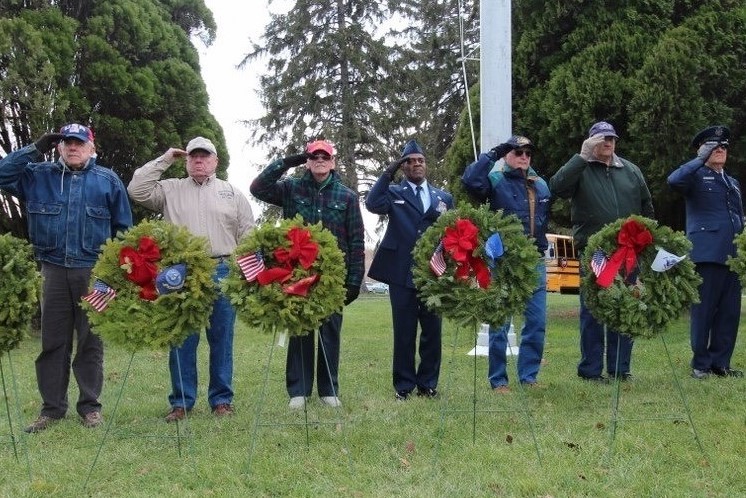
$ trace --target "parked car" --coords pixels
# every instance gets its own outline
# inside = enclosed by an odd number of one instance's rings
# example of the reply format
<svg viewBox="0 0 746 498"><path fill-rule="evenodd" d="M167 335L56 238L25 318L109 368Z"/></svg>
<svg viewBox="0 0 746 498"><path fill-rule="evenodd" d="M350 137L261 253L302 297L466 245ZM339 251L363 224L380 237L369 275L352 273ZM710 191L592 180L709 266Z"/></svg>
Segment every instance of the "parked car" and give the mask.
<svg viewBox="0 0 746 498"><path fill-rule="evenodd" d="M381 294L389 294L389 287L387 284L379 282L366 282L365 285L366 291L370 293Z"/></svg>

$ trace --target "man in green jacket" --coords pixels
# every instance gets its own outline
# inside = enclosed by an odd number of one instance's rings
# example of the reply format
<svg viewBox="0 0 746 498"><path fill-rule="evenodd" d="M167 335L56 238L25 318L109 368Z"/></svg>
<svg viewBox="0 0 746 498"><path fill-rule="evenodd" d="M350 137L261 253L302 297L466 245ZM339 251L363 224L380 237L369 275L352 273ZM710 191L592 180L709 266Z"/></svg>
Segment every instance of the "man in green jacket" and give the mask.
<svg viewBox="0 0 746 498"><path fill-rule="evenodd" d="M609 122L602 121L593 124L579 154L575 154L550 180L549 185L552 194L558 197L571 199L571 216L575 246L581 252L586 249L588 238L607 224L634 214L652 218L654 214L651 196L641 171L637 166L615 154L615 145L619 138L613 126ZM581 294L580 301L580 343L581 357L577 371L579 377L588 380L606 382L603 372L604 334L606 345L606 371L612 377L620 376L622 380L631 379L630 364L632 345L631 339L605 327L594 318L586 307Z"/></svg>

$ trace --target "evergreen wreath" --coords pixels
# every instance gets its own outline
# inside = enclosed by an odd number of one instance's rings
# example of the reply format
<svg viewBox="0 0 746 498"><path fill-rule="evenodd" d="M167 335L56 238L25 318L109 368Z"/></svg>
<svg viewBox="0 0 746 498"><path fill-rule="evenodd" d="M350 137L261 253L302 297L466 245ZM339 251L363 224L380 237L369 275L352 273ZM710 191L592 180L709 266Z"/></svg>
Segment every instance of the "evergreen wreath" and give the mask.
<svg viewBox="0 0 746 498"><path fill-rule="evenodd" d="M611 329L632 337L651 338L664 331L671 321L676 319L694 303L698 302L698 288L702 278L696 273L694 263L687 257L663 272L654 271L651 267L659 248L679 256L689 254L692 245L682 232L676 232L665 226L659 226L657 222L645 217L635 215L608 224L589 238L586 248L581 258L581 266L585 271L581 279L581 291L585 304L596 319ZM609 286L605 288L597 283L598 278L591 268L591 260L595 252L600 250L609 258L620 248L618 238L624 224L630 221L637 222L648 231L652 237L649 243L638 253L635 269L626 276L624 269L614 276Z"/></svg>
<svg viewBox="0 0 746 498"><path fill-rule="evenodd" d="M35 314L41 288L41 278L33 257L33 251L31 245L26 241L7 233L0 236L0 266L3 276L0 285L0 339L0 354L15 349L19 345Z"/></svg>
<svg viewBox="0 0 746 498"><path fill-rule="evenodd" d="M160 349L180 346L189 335L206 330L218 288L213 279L216 261L209 256L207 238L194 236L184 227L162 220L144 220L128 230L107 241L93 269L91 285L100 280L116 291L116 295L102 311L96 311L87 301L82 301L93 330L105 340L121 345L132 352L142 348ZM160 257L152 262L157 272L173 265L186 264L186 275L181 290L160 295L148 295L147 289L154 286L136 284L128 277L126 266L119 263L123 255L143 247L143 241L153 241L157 247Z"/></svg>
<svg viewBox="0 0 746 498"><path fill-rule="evenodd" d="M282 219L277 226L265 224L253 230L238 245L231 260L229 274L222 282L223 292L229 297L239 316L245 323L266 333L283 330L292 336L305 335L318 328L327 317L342 310L346 292L345 288L346 270L344 256L337 243L336 237L319 223L307 225L299 214L293 219ZM253 280L248 281L237 261L247 256L257 255L260 259L261 268L256 268Z"/></svg>
<svg viewBox="0 0 746 498"><path fill-rule="evenodd" d="M413 253L414 258L413 279L421 298L431 310L464 326L475 326L482 321L498 328L508 322L512 316L523 312L527 302L537 285L537 265L541 260L533 240L525 235L520 221L514 215L504 216L502 211L493 212L484 204L479 208L464 206L443 213L433 225L428 228L416 244ZM464 278L464 264L459 264L447 250L443 250L445 269L439 277L431 267L431 261L447 233L451 233L464 223L477 227L476 239L469 256L473 258L474 277ZM491 263L485 253L486 242L495 233L499 234L505 253L495 260L487 279L480 282L481 261L488 267Z"/></svg>
<svg viewBox="0 0 746 498"><path fill-rule="evenodd" d="M732 271L738 275L742 286L746 288L746 232L742 232L735 237L734 242L736 249L736 256L728 258L727 263Z"/></svg>

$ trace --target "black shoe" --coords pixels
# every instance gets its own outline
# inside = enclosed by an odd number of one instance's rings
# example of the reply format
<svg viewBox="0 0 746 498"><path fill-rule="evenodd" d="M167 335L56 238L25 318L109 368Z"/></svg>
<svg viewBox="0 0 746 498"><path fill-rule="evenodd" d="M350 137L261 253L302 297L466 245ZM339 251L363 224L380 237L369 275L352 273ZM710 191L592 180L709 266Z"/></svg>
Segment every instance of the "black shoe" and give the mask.
<svg viewBox="0 0 746 498"><path fill-rule="evenodd" d="M410 392L411 391L396 391L395 394L395 399L398 401L405 401L409 398Z"/></svg>
<svg viewBox="0 0 746 498"><path fill-rule="evenodd" d="M743 371L739 370L732 369L728 367L723 368L721 367L712 367L711 372L719 377L733 377L737 378L744 377Z"/></svg>
<svg viewBox="0 0 746 498"><path fill-rule="evenodd" d="M602 375L590 376L577 375L580 377L580 378L587 381L599 383L606 384L610 381L608 379Z"/></svg>
<svg viewBox="0 0 746 498"><path fill-rule="evenodd" d="M633 380L633 375L629 372L624 372L620 374L620 380L624 382ZM618 374L610 372L609 375L610 378L616 378Z"/></svg>
<svg viewBox="0 0 746 498"><path fill-rule="evenodd" d="M692 371L691 376L696 379L701 380L707 379L710 375L710 370L704 370L692 369Z"/></svg>
<svg viewBox="0 0 746 498"><path fill-rule="evenodd" d="M418 387L417 390L417 396L421 397L434 398L438 396L438 391L434 388L426 388Z"/></svg>

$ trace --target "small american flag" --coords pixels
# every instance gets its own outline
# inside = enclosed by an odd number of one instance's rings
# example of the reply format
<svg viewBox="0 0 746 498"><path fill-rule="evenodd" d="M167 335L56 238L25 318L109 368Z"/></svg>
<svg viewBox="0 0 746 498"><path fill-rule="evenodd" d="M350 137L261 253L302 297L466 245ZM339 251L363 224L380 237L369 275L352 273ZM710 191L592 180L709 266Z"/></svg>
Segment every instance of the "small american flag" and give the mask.
<svg viewBox="0 0 746 498"><path fill-rule="evenodd" d="M93 290L87 295L82 298L82 299L90 304L96 312L102 312L108 305L110 301L116 297L116 291L101 280L97 279L93 285Z"/></svg>
<svg viewBox="0 0 746 498"><path fill-rule="evenodd" d="M446 264L444 259L443 250L443 244L441 240L436 248L430 260L429 266L435 275L439 276L443 275L446 269Z"/></svg>
<svg viewBox="0 0 746 498"><path fill-rule="evenodd" d="M256 251L256 252L237 258L237 262L244 276L248 282L252 282L256 279L257 275L265 269L263 257L260 251Z"/></svg>
<svg viewBox="0 0 746 498"><path fill-rule="evenodd" d="M597 249L593 254L590 263L591 268L595 276L598 277L602 272L607 265L608 259L605 254L601 249Z"/></svg>

